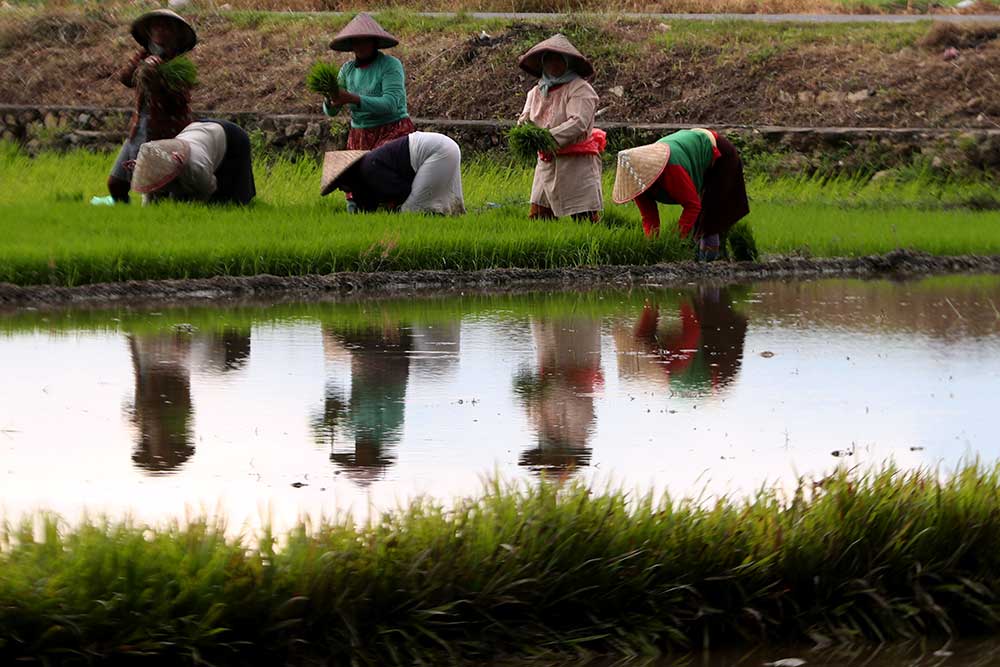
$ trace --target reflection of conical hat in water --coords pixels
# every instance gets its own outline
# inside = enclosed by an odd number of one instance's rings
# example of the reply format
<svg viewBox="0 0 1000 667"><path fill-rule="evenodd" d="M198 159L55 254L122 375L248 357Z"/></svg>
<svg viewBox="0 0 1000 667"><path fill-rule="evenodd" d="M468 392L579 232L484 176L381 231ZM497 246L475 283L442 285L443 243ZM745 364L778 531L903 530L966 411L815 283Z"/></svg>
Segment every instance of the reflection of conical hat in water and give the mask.
<svg viewBox="0 0 1000 667"><path fill-rule="evenodd" d="M385 29L372 17L366 13L359 13L336 35L329 45L330 49L338 51L352 51L352 40L370 38L376 40L376 49L387 49L398 45L399 40Z"/></svg>
<svg viewBox="0 0 1000 667"><path fill-rule="evenodd" d="M325 196L335 189L336 181L342 175L352 166L362 158L368 151L362 150L346 150L342 151L333 151L325 153L321 181L321 196Z"/></svg>
<svg viewBox="0 0 1000 667"><path fill-rule="evenodd" d="M545 52L557 53L567 56L569 60L569 67L583 78L588 78L594 75L594 68L586 57L562 34L557 34L532 47L518 59L518 64L520 68L533 76L542 77L542 60Z"/></svg>
<svg viewBox="0 0 1000 667"><path fill-rule="evenodd" d="M631 201L648 190L662 174L668 163L670 155L670 146L664 142L655 143L621 151L618 154L616 176L613 191L613 199L615 203L622 204Z"/></svg>
<svg viewBox="0 0 1000 667"><path fill-rule="evenodd" d="M150 25L157 19L165 19L173 21L177 25L179 32L179 53L184 53L193 49L197 43L197 35L192 25L178 14L168 9L157 9L146 13L137 18L132 24L131 33L133 37L143 48L147 48L150 40Z"/></svg>
<svg viewBox="0 0 1000 667"><path fill-rule="evenodd" d="M156 192L174 181L183 171L190 157L190 147L187 142L175 139L146 142L140 147L131 183L132 190L143 194Z"/></svg>
<svg viewBox="0 0 1000 667"><path fill-rule="evenodd" d="M192 341L192 365L197 368L218 374L239 370L245 366L250 356L251 334L249 330L242 331L231 327L227 327L219 331L195 334Z"/></svg>
<svg viewBox="0 0 1000 667"><path fill-rule="evenodd" d="M415 369L419 371L444 372L458 364L460 357L461 325L460 320L440 320L432 324L414 324L412 335L412 352L414 352L413 362Z"/></svg>
<svg viewBox="0 0 1000 667"><path fill-rule="evenodd" d="M580 448L548 447L540 443L539 447L523 452L519 459L519 465L538 471L572 470L576 468L589 466L592 454L592 450L588 447Z"/></svg>
<svg viewBox="0 0 1000 667"><path fill-rule="evenodd" d="M348 478L362 486L366 486L383 477L385 473L395 462L394 456L384 454L381 448L368 446L358 442L353 452L332 452L329 459L340 468Z"/></svg>

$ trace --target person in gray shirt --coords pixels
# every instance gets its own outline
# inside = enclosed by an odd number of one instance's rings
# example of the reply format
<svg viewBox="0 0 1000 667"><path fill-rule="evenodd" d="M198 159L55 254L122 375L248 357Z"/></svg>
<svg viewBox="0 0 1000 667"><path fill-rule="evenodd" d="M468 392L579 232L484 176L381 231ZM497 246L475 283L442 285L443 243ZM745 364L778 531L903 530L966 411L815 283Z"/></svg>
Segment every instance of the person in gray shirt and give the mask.
<svg viewBox="0 0 1000 667"><path fill-rule="evenodd" d="M174 139L149 142L142 145L135 163L131 189L142 194L144 204L164 198L222 204L248 204L256 195L249 138L246 132L232 122L209 119L188 124Z"/></svg>

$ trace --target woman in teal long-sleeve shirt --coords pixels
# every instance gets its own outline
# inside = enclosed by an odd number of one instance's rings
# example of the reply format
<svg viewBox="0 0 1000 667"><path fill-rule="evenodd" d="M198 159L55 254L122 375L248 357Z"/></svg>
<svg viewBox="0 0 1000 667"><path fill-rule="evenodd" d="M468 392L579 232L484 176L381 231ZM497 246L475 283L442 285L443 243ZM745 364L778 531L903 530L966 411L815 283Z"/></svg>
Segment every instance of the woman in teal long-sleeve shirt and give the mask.
<svg viewBox="0 0 1000 667"><path fill-rule="evenodd" d="M324 101L324 114L335 116L345 104L350 109L351 125L347 145L348 150L372 150L392 140L414 132L415 128L408 115L403 64L396 58L382 53L381 49L390 48L398 44L398 40L385 30L369 15L363 13L356 16L331 42L330 48L339 51L353 51L355 58L340 68L339 81L340 91L337 98Z"/></svg>

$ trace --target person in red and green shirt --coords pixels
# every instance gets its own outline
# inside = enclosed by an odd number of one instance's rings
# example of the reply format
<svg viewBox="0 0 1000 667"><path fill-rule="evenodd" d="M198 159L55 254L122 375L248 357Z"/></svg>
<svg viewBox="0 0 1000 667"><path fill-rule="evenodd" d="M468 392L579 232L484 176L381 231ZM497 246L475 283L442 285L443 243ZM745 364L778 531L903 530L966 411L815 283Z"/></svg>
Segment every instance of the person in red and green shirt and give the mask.
<svg viewBox="0 0 1000 667"><path fill-rule="evenodd" d="M119 81L127 87L134 89L134 103L128 136L117 157L107 182L109 197L93 197L91 204L106 205L129 202L133 166L140 147L144 142L175 138L193 119L190 106L191 92L187 86L171 87L160 74L159 65L192 50L197 43L197 36L191 24L171 10L157 9L144 14L134 21L131 28L131 35L141 47L118 74Z"/></svg>
<svg viewBox="0 0 1000 667"><path fill-rule="evenodd" d="M681 205L683 210L678 222L680 236L685 237L694 234L699 243L699 259L710 261L719 257L722 235L749 213L742 163L738 151L726 138L711 130L693 129L673 133L652 144L619 152L613 200L620 204L634 200L641 213L646 236L658 236L660 225L658 203Z"/></svg>

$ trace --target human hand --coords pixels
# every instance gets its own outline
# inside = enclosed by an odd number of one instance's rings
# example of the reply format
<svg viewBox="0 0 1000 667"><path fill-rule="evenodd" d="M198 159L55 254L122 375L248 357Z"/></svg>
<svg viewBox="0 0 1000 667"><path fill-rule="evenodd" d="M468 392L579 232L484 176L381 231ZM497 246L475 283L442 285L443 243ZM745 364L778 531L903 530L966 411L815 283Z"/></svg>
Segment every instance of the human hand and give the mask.
<svg viewBox="0 0 1000 667"><path fill-rule="evenodd" d="M328 100L328 106L339 106L349 104L356 104L360 103L360 97L345 90L341 89L336 96Z"/></svg>

